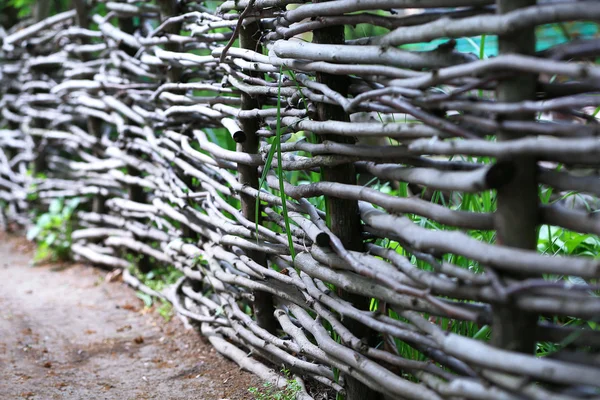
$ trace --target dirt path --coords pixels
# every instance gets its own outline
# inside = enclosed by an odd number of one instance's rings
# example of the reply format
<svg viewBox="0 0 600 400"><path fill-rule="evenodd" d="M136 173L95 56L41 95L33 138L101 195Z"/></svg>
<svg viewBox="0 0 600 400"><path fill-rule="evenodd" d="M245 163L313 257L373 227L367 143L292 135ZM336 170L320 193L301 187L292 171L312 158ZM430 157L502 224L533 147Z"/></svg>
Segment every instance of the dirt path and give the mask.
<svg viewBox="0 0 600 400"><path fill-rule="evenodd" d="M218 355L205 340L192 330L185 330L182 323L175 318L168 323L155 313L143 313L140 300L120 282L108 283L103 282L104 273L92 268L78 265L30 267L31 249L23 240L0 235L0 399L203 399L249 399L248 387L261 385L255 377L242 371L234 364Z"/></svg>

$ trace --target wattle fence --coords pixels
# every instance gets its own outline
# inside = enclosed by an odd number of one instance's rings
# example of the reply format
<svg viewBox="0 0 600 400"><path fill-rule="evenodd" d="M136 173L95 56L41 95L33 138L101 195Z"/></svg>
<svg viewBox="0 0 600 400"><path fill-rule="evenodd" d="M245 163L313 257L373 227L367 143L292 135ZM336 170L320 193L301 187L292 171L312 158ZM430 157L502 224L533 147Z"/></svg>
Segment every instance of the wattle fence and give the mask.
<svg viewBox="0 0 600 400"><path fill-rule="evenodd" d="M197 323L217 350L281 389L289 384L281 369L289 370L300 384L297 398L400 399L577 399L600 397L600 284L598 196L600 192L600 126L595 115L600 105L600 39L596 38L600 9L599 1L471 0L334 0L330 1L248 0L216 2L163 0L159 1L75 1L76 9L10 30L2 39L0 90L0 224L29 225L32 211L58 198L81 198L71 249L74 258L110 268L123 268L126 281L150 294L170 300L179 314ZM143 272L172 265L185 274L170 291L155 293L126 272L133 263ZM536 45L536 28L555 27L567 37L561 44L540 50ZM497 56L487 57L486 40L497 45ZM573 34L580 22L587 22L587 31ZM464 52L465 43L474 43L473 52ZM439 45L422 50L432 40Z"/></svg>

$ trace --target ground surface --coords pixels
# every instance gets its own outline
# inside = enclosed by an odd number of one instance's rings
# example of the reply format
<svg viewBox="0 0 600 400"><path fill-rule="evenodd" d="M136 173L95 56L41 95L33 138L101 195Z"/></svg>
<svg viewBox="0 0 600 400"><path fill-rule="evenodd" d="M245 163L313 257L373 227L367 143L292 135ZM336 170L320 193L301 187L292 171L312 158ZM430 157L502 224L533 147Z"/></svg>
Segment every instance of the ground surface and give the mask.
<svg viewBox="0 0 600 400"><path fill-rule="evenodd" d="M202 399L250 399L247 388L261 385L256 379L216 353L208 343L193 330L186 330L176 317L168 323L154 312L144 312L142 303L129 288L120 282L105 283L104 278L106 273L90 267L76 265L28 266L32 253L31 246L21 239L0 235L0 399Z"/></svg>

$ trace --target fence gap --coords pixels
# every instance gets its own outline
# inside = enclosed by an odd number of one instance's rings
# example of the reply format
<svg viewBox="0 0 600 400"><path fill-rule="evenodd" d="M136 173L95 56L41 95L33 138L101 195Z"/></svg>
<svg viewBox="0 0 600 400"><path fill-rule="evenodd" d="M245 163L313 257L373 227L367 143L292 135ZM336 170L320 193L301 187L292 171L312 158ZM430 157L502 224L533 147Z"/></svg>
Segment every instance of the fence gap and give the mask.
<svg viewBox="0 0 600 400"><path fill-rule="evenodd" d="M331 230L341 241L346 249L353 251L363 251L362 231L359 210L357 201L342 199L325 195L328 224ZM335 182L352 185L357 185L356 173L354 165L349 163L330 168L326 167L321 168L322 181ZM381 395L351 376L345 376L347 400L379 399ZM314 30L313 35L313 42L319 44L345 44L344 25L338 25ZM350 121L349 117L340 106L323 103L318 103L317 108L317 114L316 119L320 121ZM316 76L317 82L322 83L347 98L349 83L348 76L339 76L317 72ZM348 318L344 320L344 325L356 336L371 343L376 337L371 329L352 319ZM338 295L361 310L369 310L370 302L369 298L351 293L338 289ZM330 134L317 137L321 141L332 141L340 143L352 144L356 141L351 137ZM314 0L316 4L322 1Z"/></svg>
<svg viewBox="0 0 600 400"><path fill-rule="evenodd" d="M256 320L259 326L274 334L279 325L273 314L274 308L272 294L260 291L253 291L254 298L253 307ZM259 118L254 118L244 118L240 120L241 127L245 135L245 140L237 144L237 151L253 154L258 154L259 142L256 133L260 126ZM262 47L258 41L260 34L260 28L258 22L253 22L245 26L240 27L239 42L239 47L262 53ZM240 183L258 189L259 176L258 167L239 163L238 168ZM251 221L256 223L256 204L257 198L241 192L241 210L244 217ZM259 99L243 92L241 96L241 110L261 109L261 104ZM248 256L261 265L268 267L266 254L258 251L248 251ZM249 71L248 75L264 79L263 73ZM258 213L258 222L260 225L262 212Z"/></svg>
<svg viewBox="0 0 600 400"><path fill-rule="evenodd" d="M507 159L499 159L498 161L512 164L516 172L513 180L497 190L497 211L495 217L498 243L507 246L525 249L535 250L537 243L538 205L538 187L536 174L537 166L535 158L529 157L514 157ZM537 325L537 315L521 311L513 304L494 305L492 343L498 347L518 352L531 353L535 350L535 329ZM537 75L521 73L516 77L500 81L497 90L498 102L516 102L535 99ZM498 36L499 54L516 54L533 55L535 51L535 27L529 27L524 29L515 30L509 34ZM498 13L504 14L520 8L535 5L537 0L497 0ZM515 113L506 118L521 120L533 120L535 116L531 113ZM514 133L498 132L498 140L509 140L524 137ZM504 282L524 277L501 273L500 278Z"/></svg>

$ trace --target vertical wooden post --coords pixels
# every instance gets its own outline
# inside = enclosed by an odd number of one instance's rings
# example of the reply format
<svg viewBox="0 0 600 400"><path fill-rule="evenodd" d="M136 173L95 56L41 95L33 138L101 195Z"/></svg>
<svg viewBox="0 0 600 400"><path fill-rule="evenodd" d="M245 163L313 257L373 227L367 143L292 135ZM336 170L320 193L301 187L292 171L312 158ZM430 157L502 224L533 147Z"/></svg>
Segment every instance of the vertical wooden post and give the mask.
<svg viewBox="0 0 600 400"><path fill-rule="evenodd" d="M273 314L274 310L272 295L261 291L254 291L254 300L253 307L256 320L259 326L275 335L278 323ZM245 135L245 140L237 145L237 151L253 154L258 153L259 141L256 133L260 126L258 118L245 118L240 121L241 127ZM258 41L260 31L258 22L254 22L241 28L239 36L240 47L262 53L262 47ZM259 175L257 167L248 165L238 164L239 179L242 184L258 189ZM255 223L255 212L257 199L253 196L241 193L241 210L244 217ZM241 110L249 110L262 107L259 100L245 93L241 93ZM250 250L248 256L261 265L268 266L265 253ZM251 71L250 76L262 77L262 73ZM261 224L261 213L259 213L258 223Z"/></svg>
<svg viewBox="0 0 600 400"><path fill-rule="evenodd" d="M81 27L85 29L89 29L89 16L90 8L86 0L74 0L74 6L76 10L77 16L77 24Z"/></svg>
<svg viewBox="0 0 600 400"><path fill-rule="evenodd" d="M77 24L81 27L87 29L89 28L89 20L90 6L86 0L74 0L74 6L76 10ZM102 120L94 117L88 117L87 124L87 129L89 133L97 138L100 138L102 133ZM98 194L93 198L92 207L92 211L101 214L105 213L105 198ZM98 148L93 149L93 154L96 156L100 156L100 151L99 150L101 146L98 145ZM87 61L90 57L84 53L81 56L83 61ZM84 43L88 42L86 39L82 39Z"/></svg>
<svg viewBox="0 0 600 400"><path fill-rule="evenodd" d="M101 119L93 117L89 117L87 121L88 133L99 139L101 138L102 132L102 126L103 124ZM106 210L105 205L106 198L99 193L93 198L92 207L92 211L99 214L104 214ZM101 146L98 142L93 150L93 154L96 156L102 155L100 150Z"/></svg>
<svg viewBox="0 0 600 400"><path fill-rule="evenodd" d="M495 217L498 241L502 245L525 249L535 250L537 245L538 205L538 189L536 173L536 159L529 157L515 157L498 161L513 163L517 174L512 181L497 190L497 211ZM523 312L510 305L494 305L492 342L495 346L509 350L527 353L532 353L535 348L535 328L537 324L537 315ZM519 74L519 76L501 82L497 89L497 97L499 102L515 102L535 99L537 76L532 74ZM532 27L515 31L499 37L499 54L517 54L533 55L535 51L535 31ZM519 8L535 5L537 0L497 0L498 13L503 14ZM533 120L535 115L528 113L511 115L506 118L520 120ZM512 133L498 132L498 140L510 140L520 137ZM500 280L518 279L523 277L501 273Z"/></svg>
<svg viewBox="0 0 600 400"><path fill-rule="evenodd" d="M159 0L158 3L160 7L161 23L171 17L179 15L181 12L181 2L177 0ZM167 72L167 81L173 83L179 83L182 75L182 68L174 66L169 66ZM201 240L201 236L187 226L182 226L182 236L197 241ZM182 25L182 23L176 23L168 26L164 29L164 33L171 34L180 34ZM165 43L165 49L169 51L179 52L182 50L182 46L177 43ZM190 190L195 191L192 176L185 175L180 177ZM195 291L202 291L202 282L194 280L190 283Z"/></svg>
<svg viewBox="0 0 600 400"><path fill-rule="evenodd" d="M159 4L161 11L161 20L164 21L170 17L178 15L180 11L179 2L178 0L159 0ZM169 82L178 82L181 75L181 68L177 67L170 67L167 75ZM175 34L179 34L181 30L181 22L176 24L173 24L165 28L165 33ZM165 49L169 51L181 51L181 46L176 43L169 43L165 45Z"/></svg>
<svg viewBox="0 0 600 400"><path fill-rule="evenodd" d="M346 249L356 251L363 251L364 247L361 235L362 232L358 202L354 200L349 200L326 196L327 221L331 230L341 241ZM322 180L353 185L357 185L356 172L353 164L345 164L330 168L322 168ZM346 380L347 399L352 400L378 399L381 395L359 381L347 375ZM313 42L324 44L345 44L344 25L318 29L313 32ZM348 92L349 80L347 76L339 76L316 72L317 81L326 85L333 90L345 96ZM349 117L340 106L321 103L317 107L317 118L321 121L335 120L349 122ZM372 342L373 336L371 329L353 319L345 319L344 323L349 330L359 338ZM370 298L346 292L340 289L338 295L349 302L359 309L364 310L369 310ZM321 139L343 143L354 143L354 138L335 135L323 135ZM317 0L313 2L322 2Z"/></svg>
<svg viewBox="0 0 600 400"><path fill-rule="evenodd" d="M128 188L128 196L131 201L142 203L147 203L147 197L142 187L138 185L130 185ZM119 18L118 21L119 28L124 32L129 34L133 34L135 29L134 23L132 17L126 18ZM141 253L141 257L137 265L140 272L145 273L150 272L152 268L149 257ZM141 172L136 168L129 165L127 168L127 173L132 176L140 176ZM133 56L137 50L125 45L121 45L120 48L124 51Z"/></svg>
<svg viewBox="0 0 600 400"><path fill-rule="evenodd" d="M47 160L47 151L46 147L48 144L44 142L44 139L40 139L36 144L37 154L33 162L33 176L34 176L40 173L44 173L48 169ZM39 22L48 17L50 9L50 1L38 1L35 5L33 11L33 16L36 22ZM36 127L44 127L42 121L33 119L31 124Z"/></svg>
<svg viewBox="0 0 600 400"><path fill-rule="evenodd" d="M159 0L158 2L161 12L161 23L167 19L180 13L180 6L178 0ZM167 81L171 83L176 83L180 82L182 70L180 67L170 66L167 72ZM201 237L187 226L182 227L182 237L198 240ZM168 26L164 29L164 33L171 34L180 34L182 23L177 23ZM181 51L181 45L176 43L169 43L165 45L165 50L177 52ZM181 177L182 180L192 191L194 188L192 177L186 175ZM194 281L193 284L200 284Z"/></svg>
<svg viewBox="0 0 600 400"><path fill-rule="evenodd" d="M34 17L36 21L40 21L48 17L50 13L51 3L51 1L47 0L38 0L35 5L34 12Z"/></svg>

